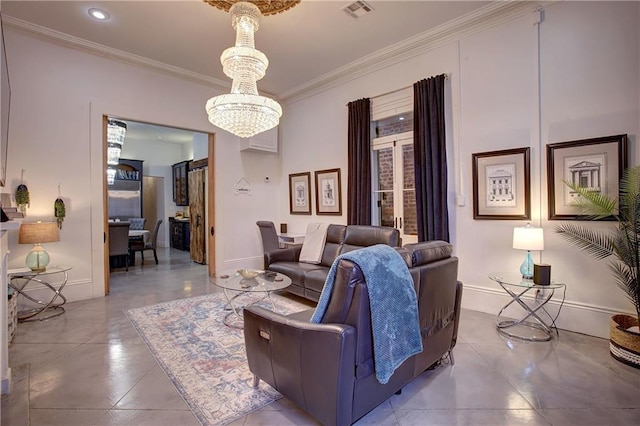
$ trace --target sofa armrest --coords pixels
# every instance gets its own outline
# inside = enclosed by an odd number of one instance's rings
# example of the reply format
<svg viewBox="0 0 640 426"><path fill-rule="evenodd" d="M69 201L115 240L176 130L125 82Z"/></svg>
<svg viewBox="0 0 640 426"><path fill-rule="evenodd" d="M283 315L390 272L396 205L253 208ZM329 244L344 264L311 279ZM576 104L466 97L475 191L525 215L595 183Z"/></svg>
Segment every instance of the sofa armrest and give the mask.
<svg viewBox="0 0 640 426"><path fill-rule="evenodd" d="M244 323L244 334L248 365L252 373L266 382L324 424L350 424L351 420L356 348L356 331L353 327L342 324L318 324L298 320L255 306L251 306L243 309Z"/></svg>
<svg viewBox="0 0 640 426"><path fill-rule="evenodd" d="M273 250L264 252L264 258L266 267L272 263L279 262L296 262L298 261L302 245L291 246L291 247Z"/></svg>

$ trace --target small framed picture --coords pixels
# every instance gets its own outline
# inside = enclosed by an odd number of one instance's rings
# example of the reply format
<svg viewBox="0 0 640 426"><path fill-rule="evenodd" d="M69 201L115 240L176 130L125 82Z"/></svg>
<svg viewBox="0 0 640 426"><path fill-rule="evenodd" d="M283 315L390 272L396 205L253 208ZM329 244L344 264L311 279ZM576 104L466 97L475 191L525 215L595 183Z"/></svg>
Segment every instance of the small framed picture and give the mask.
<svg viewBox="0 0 640 426"><path fill-rule="evenodd" d="M317 171L315 173L316 209L316 215L341 215L341 189L340 168Z"/></svg>
<svg viewBox="0 0 640 426"><path fill-rule="evenodd" d="M479 220L519 220L530 219L531 210L530 193L530 148L517 148L513 149L472 154L473 162L473 197L474 219Z"/></svg>
<svg viewBox="0 0 640 426"><path fill-rule="evenodd" d="M311 176L310 172L305 172L303 173L289 174L290 210L290 214L311 215L310 175Z"/></svg>
<svg viewBox="0 0 640 426"><path fill-rule="evenodd" d="M549 212L549 220L588 220L585 216L580 214L580 208L574 205L579 195L570 189L564 182L570 182L593 191L609 196L617 196L619 192L619 181L627 165L627 134L548 144L547 149L547 176Z"/></svg>

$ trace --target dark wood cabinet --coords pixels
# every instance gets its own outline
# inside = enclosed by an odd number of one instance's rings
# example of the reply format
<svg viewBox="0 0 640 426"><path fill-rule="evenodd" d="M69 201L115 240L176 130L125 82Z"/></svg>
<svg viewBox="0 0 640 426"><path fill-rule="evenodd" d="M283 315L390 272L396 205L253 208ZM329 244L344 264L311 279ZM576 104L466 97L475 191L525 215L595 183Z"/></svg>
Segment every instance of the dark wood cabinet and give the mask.
<svg viewBox="0 0 640 426"><path fill-rule="evenodd" d="M190 161L182 161L184 162L177 163L172 166L173 176L173 200L177 206L189 206L188 174Z"/></svg>
<svg viewBox="0 0 640 426"><path fill-rule="evenodd" d="M170 230L170 247L185 251L190 251L190 224L188 220L177 220L174 218L169 218Z"/></svg>

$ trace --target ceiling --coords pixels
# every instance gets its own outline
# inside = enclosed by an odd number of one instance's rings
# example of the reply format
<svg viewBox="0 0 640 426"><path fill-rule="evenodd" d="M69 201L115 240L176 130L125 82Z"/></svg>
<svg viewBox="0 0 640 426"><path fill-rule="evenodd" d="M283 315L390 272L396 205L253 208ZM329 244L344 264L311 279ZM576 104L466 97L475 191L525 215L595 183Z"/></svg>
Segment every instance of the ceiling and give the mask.
<svg viewBox="0 0 640 426"><path fill-rule="evenodd" d="M224 75L219 59L223 50L235 44L235 33L231 25L230 15L199 0L156 1L150 0L120 1L13 1L2 0L2 13L5 24L67 41L73 40L96 50L104 49L130 56L140 57L183 70L190 75L196 75L226 90L230 88L230 79ZM485 1L366 1L374 10L356 19L350 16L342 9L353 2L349 0L303 0L300 4L283 13L264 17L255 36L256 48L266 54L270 63L266 76L258 82L258 89L265 94L281 98L300 92L311 82L325 79L337 70L347 71L365 57L373 55L403 41L427 32L450 21L475 12L493 2ZM101 22L89 17L89 8L100 8L110 15L108 20Z"/></svg>

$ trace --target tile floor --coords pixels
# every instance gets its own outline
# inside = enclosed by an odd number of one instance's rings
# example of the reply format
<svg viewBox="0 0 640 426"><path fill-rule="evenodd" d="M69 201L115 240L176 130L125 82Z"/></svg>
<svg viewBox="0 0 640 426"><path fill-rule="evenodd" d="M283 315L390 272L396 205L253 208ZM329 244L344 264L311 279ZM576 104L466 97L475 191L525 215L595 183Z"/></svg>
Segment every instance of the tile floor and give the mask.
<svg viewBox="0 0 640 426"><path fill-rule="evenodd" d="M205 267L189 261L186 253L170 249L161 249L159 266L150 261L112 274L112 293L108 297L66 304L66 314L48 321L20 324L9 352L13 376L12 393L2 397L2 425L20 426L59 425L194 425L198 423L153 358L124 314L123 310L217 291L208 283ZM640 425L640 372L609 357L607 340L561 331L558 339L544 343L526 343L503 338L495 331L493 315L463 310L458 343L454 351L456 364L424 373L357 423L389 425ZM236 421L232 425L311 425L316 423L286 400L281 400Z"/></svg>

